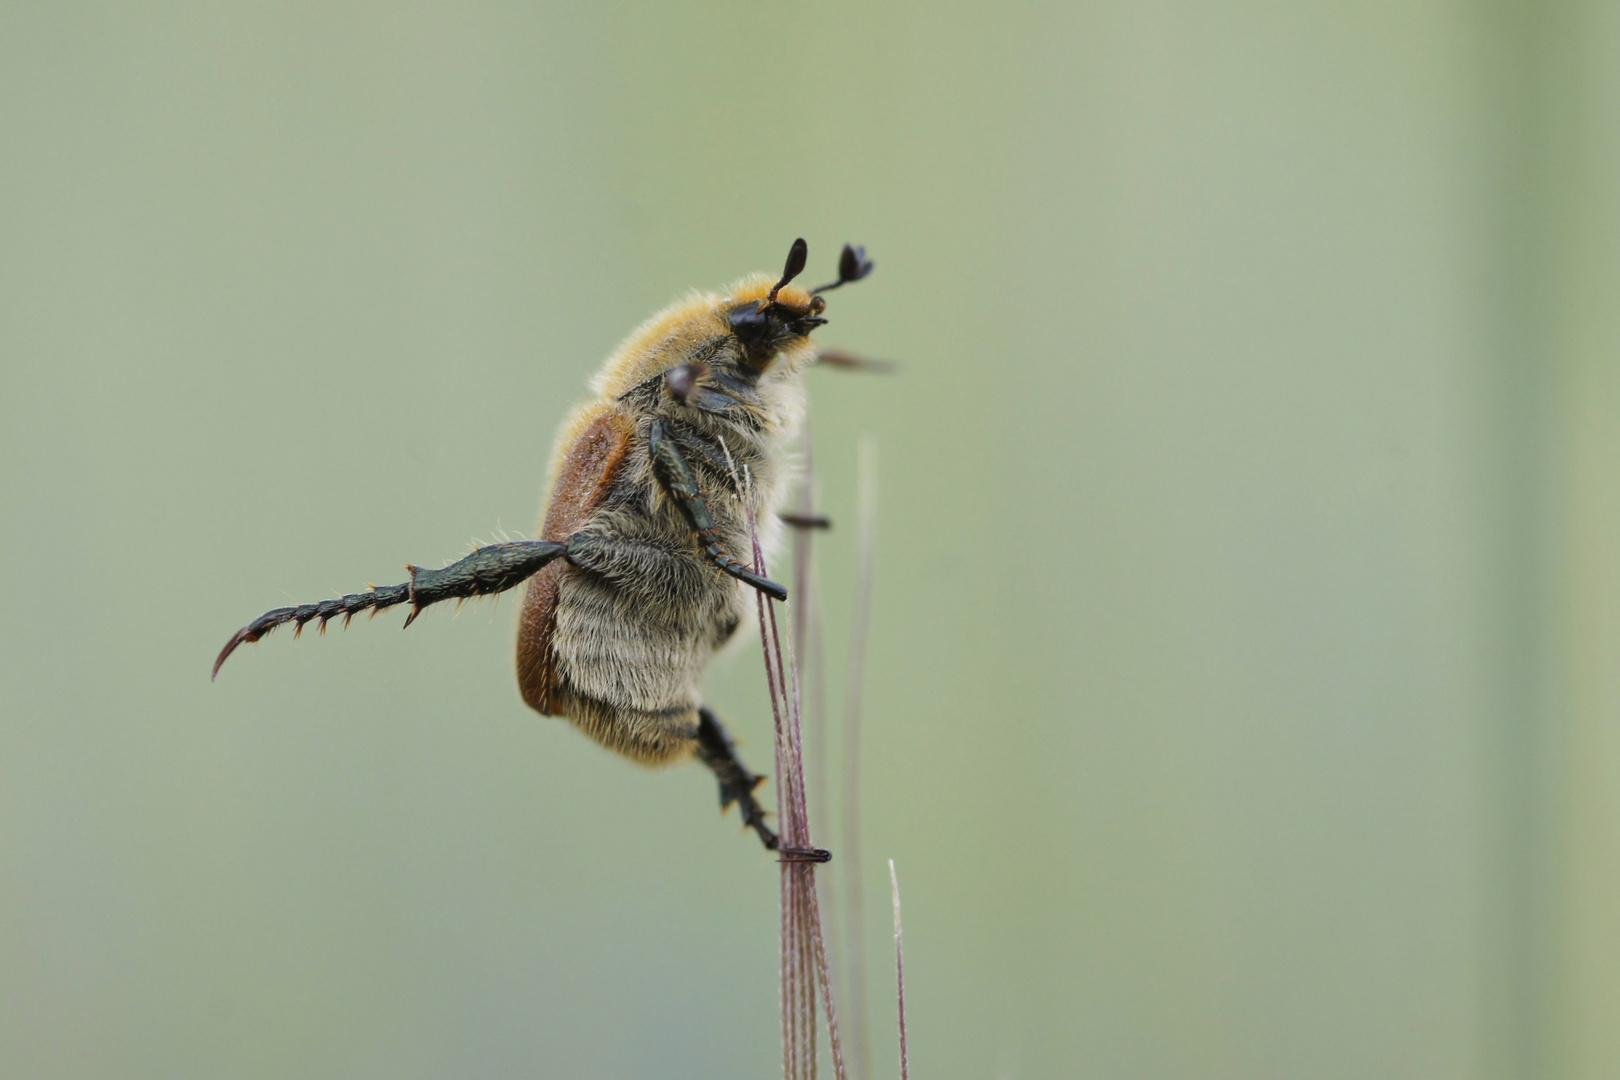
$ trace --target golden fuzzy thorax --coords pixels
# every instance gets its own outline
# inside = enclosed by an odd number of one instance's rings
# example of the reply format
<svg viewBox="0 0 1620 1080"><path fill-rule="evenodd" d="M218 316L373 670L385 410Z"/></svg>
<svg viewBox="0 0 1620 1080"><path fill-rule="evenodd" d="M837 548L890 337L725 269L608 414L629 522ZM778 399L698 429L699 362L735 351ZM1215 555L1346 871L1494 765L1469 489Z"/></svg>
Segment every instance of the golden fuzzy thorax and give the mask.
<svg viewBox="0 0 1620 1080"><path fill-rule="evenodd" d="M736 303L764 300L776 280L768 274L754 274L740 280L722 294L696 292L657 312L627 337L609 357L592 383L592 389L603 398L615 398L644 380L682 363L704 344L729 331L725 312ZM803 307L810 303L810 293L791 284L781 288L777 298L790 306ZM813 356L813 350L806 348L804 357L786 374L797 375ZM783 356L773 370L790 357Z"/></svg>
<svg viewBox="0 0 1620 1080"><path fill-rule="evenodd" d="M807 337L789 338L749 385L758 399L722 412L704 411L668 391L664 377L670 370L700 361L727 371L738 371L729 314L739 304L765 300L775 279L756 274L720 294L697 294L676 302L644 323L611 355L591 384L596 397L575 409L559 431L552 464L551 494L542 520L542 539L562 541L581 535L592 546L590 558L555 562L530 581L518 633L518 674L525 701L544 714L567 716L600 743L649 764L673 760L693 750L702 673L714 651L730 637L752 606L751 590L706 559L685 509L660 486L649 450L649 433L656 423L689 460L727 552L741 563L752 564L750 519L764 546L775 540L787 476L785 458L804 411L800 375L816 354ZM778 292L779 303L803 310L811 304L810 293L788 286Z"/></svg>

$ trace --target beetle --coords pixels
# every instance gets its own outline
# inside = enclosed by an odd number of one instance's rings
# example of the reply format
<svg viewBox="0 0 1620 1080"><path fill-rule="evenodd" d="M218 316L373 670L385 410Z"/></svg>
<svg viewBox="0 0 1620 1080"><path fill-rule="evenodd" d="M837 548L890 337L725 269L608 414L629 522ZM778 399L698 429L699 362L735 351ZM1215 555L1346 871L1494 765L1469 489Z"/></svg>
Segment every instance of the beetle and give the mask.
<svg viewBox="0 0 1620 1080"><path fill-rule="evenodd" d="M291 622L297 634L313 619L323 632L328 621L409 603L406 628L432 603L500 593L526 584L517 637L517 676L522 699L540 714L567 718L599 743L634 760L656 766L695 756L716 774L722 812L736 802L746 827L785 858L821 861L831 857L821 849L783 850L754 793L764 778L745 767L718 716L700 700L700 679L712 655L734 635L742 620L749 588L781 602L788 592L738 557L751 550L755 528L767 548L775 535L788 477L791 447L805 408L802 374L821 355L841 366L861 363L842 353L819 354L809 335L826 322L824 293L868 276L874 265L860 246L844 245L835 281L807 291L792 285L807 263L807 244L794 240L781 275L752 274L721 293L697 293L654 314L610 355L592 383L593 396L565 418L557 438L538 539L489 544L438 570L408 565L409 582L266 612L232 635L214 662L213 677L237 648Z"/></svg>

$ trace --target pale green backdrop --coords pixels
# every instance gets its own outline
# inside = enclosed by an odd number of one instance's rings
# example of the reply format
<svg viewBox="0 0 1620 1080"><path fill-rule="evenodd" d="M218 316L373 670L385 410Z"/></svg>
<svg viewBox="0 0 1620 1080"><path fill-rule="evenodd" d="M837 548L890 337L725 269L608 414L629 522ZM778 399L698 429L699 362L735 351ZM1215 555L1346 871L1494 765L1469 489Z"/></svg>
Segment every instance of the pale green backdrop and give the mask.
<svg viewBox="0 0 1620 1080"><path fill-rule="evenodd" d="M818 278L846 238L869 245L877 275L835 297L824 339L903 363L893 378L811 373L823 495L842 528L824 544L832 655L847 641L856 439L877 439L883 485L866 772L868 878L896 857L904 886L915 1077L1605 1077L1620 1071L1619 804L1620 416L1620 12L1606 3L1086 3L1035 5L30 4L0 4L0 1074L9 1077L759 1077L777 1070L776 869L714 806L711 780L696 767L648 775L520 704L511 670L512 602L260 643L206 678L224 637L263 608L336 594L534 523L552 431L607 349L676 293L779 265L789 239L807 236ZM759 662L747 650L711 674L709 694L764 764L770 739ZM894 1076L886 896L869 897L875 1075Z"/></svg>

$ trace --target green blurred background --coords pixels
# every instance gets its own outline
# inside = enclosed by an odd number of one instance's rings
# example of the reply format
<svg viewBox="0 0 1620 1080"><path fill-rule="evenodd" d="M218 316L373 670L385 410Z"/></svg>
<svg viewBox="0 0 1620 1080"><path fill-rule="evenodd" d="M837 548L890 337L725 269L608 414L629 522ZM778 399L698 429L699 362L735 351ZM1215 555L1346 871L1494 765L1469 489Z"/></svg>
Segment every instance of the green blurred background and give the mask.
<svg viewBox="0 0 1620 1080"><path fill-rule="evenodd" d="M864 819L876 1076L895 1075L884 857L897 859L905 892L912 1066L923 1077L1609 1077L1620 1070L1620 10L1613 3L1097 3L1036 6L370 4L0 5L0 1074L9 1077L770 1076L777 1068L777 872L693 767L648 774L521 705L511 669L513 603L431 613L402 636L395 614L324 639L278 634L207 678L225 636L264 608L336 594L534 524L553 429L610 347L671 296L779 265L791 237L807 236L819 279L845 239L869 245L878 274L834 298L823 340L904 363L894 378L811 373L822 497L843 527L821 544L832 657L848 642L856 441L874 436L883 473ZM758 657L748 648L710 673L709 695L763 766L770 732Z"/></svg>

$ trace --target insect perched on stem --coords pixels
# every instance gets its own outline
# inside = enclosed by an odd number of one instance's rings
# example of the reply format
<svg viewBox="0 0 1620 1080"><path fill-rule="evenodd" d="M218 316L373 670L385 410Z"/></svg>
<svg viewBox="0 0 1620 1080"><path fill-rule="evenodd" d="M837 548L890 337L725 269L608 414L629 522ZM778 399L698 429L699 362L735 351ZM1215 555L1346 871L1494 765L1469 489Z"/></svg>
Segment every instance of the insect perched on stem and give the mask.
<svg viewBox="0 0 1620 1080"><path fill-rule="evenodd" d="M806 265L807 244L795 240L779 280L761 274L742 279L723 295L702 294L674 303L634 332L607 361L593 382L595 397L576 408L559 430L540 539L488 545L439 570L408 566L410 582L267 612L231 636L214 663L214 675L235 649L288 622L304 625L410 603L406 627L431 603L503 592L528 582L518 630L517 675L523 700L543 715L566 717L603 745L641 762L658 764L696 755L718 778L722 811L734 803L769 850L779 846L753 791L764 780L744 767L719 719L700 701L699 683L710 656L735 633L745 613L746 587L783 601L787 590L744 564L755 522L768 544L785 494L785 460L804 408L801 374L819 355L808 334L826 322L824 292L865 277L873 268L860 247L844 246L835 282L807 291L791 285ZM789 850L783 857L824 860L826 852ZM825 521L787 519L804 528Z"/></svg>

